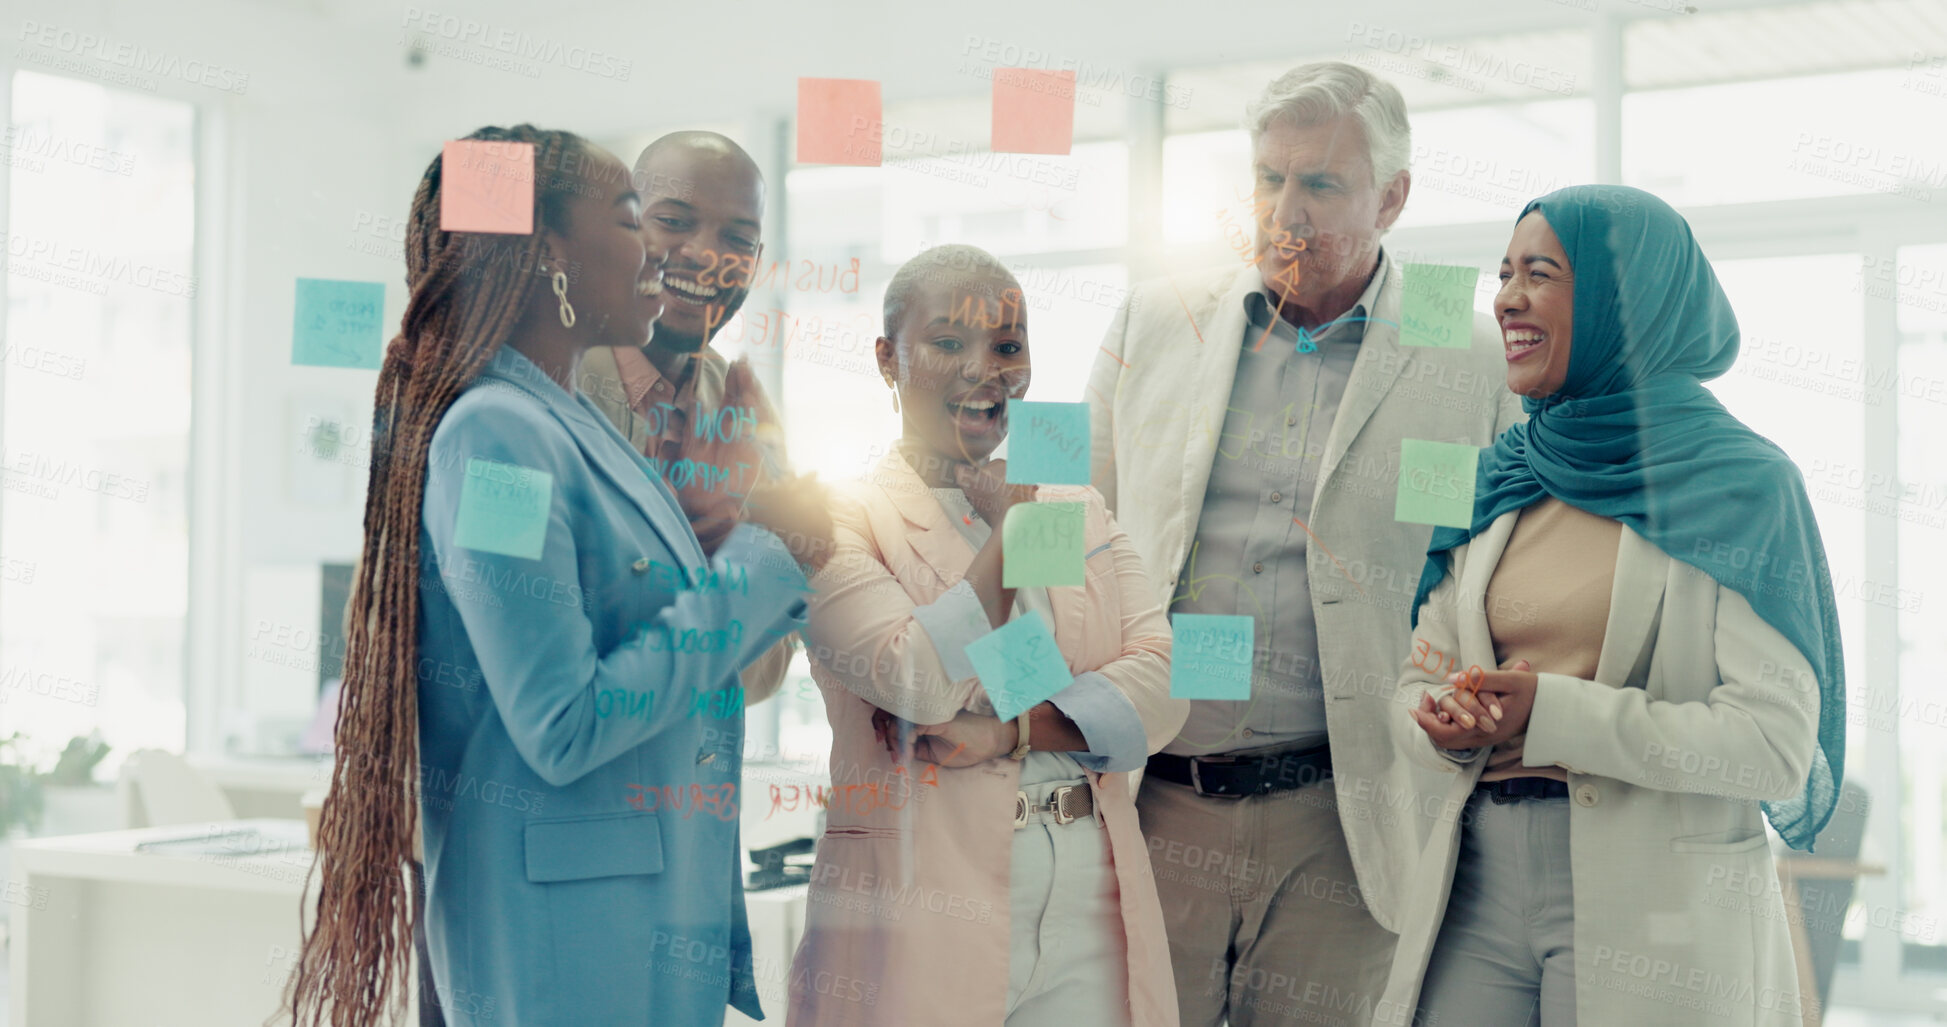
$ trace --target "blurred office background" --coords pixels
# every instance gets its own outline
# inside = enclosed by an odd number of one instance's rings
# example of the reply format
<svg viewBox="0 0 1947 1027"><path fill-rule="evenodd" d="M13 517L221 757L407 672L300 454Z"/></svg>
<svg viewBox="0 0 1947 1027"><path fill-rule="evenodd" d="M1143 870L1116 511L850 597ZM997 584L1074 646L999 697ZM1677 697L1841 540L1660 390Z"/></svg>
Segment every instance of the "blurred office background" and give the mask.
<svg viewBox="0 0 1947 1027"><path fill-rule="evenodd" d="M795 270L753 296L718 348L753 359L782 408L795 463L834 478L858 472L896 428L870 356L884 283L901 262L934 242L973 242L1014 265L1028 295L1039 399L1083 400L1086 371L1128 285L1172 270L1237 259L1226 234L1250 223L1243 104L1268 80L1304 60L1348 59L1398 84L1413 116L1413 194L1387 245L1398 255L1483 268L1477 302L1484 311L1514 216L1526 200L1562 185L1601 180L1651 189L1686 213L1735 302L1746 345L1738 367L1713 386L1729 408L1782 446L1806 473L1838 584L1852 702L1847 829L1796 872L1809 952L1833 1024L1920 1024L1947 1018L1947 456L1947 8L1937 0L1501 0L1494 2L994 4L955 8L913 4L402 4L381 0L186 0L165 4L13 0L0 27L7 255L0 407L0 795L6 795L8 1012L14 1023L256 1023L213 1013L216 992L272 995L290 954L261 930L291 930L305 855L285 852L245 875L207 853L191 860L60 838L219 820L292 821L329 773L308 730L343 654L338 622L359 540L374 372L292 364L293 282L301 277L385 282L388 336L404 307L402 228L414 185L443 140L519 120L580 131L631 162L646 141L678 127L725 131L758 157L770 182L766 258L861 267L857 292L794 289ZM779 698L749 710L746 840L760 847L812 832L810 821L770 815L763 782L820 779L829 734L801 661ZM880 79L887 127L883 168L800 166L792 159L798 76ZM987 153L991 73L999 65L1077 70L1075 146L1068 157ZM788 961L789 909L761 927ZM479 32L441 31L447 15L479 23ZM96 993L111 973L127 999Z"/></svg>

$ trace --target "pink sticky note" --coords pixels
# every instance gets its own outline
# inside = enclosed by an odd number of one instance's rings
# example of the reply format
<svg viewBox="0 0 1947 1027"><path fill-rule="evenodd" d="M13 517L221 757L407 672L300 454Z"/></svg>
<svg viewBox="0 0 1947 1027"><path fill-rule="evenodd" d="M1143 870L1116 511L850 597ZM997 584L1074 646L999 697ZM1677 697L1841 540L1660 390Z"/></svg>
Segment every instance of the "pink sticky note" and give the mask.
<svg viewBox="0 0 1947 1027"><path fill-rule="evenodd" d="M534 148L532 143L467 140L445 142L442 153L441 230L509 234L529 234L533 231L534 181Z"/></svg>
<svg viewBox="0 0 1947 1027"><path fill-rule="evenodd" d="M868 166L882 165L882 130L883 120L880 82L869 80L798 78L797 162L804 163Z"/></svg>
<svg viewBox="0 0 1947 1027"><path fill-rule="evenodd" d="M995 68L993 74L991 149L996 152L1066 155L1071 152L1073 135L1076 73L1072 71L1053 71L1023 68Z"/></svg>

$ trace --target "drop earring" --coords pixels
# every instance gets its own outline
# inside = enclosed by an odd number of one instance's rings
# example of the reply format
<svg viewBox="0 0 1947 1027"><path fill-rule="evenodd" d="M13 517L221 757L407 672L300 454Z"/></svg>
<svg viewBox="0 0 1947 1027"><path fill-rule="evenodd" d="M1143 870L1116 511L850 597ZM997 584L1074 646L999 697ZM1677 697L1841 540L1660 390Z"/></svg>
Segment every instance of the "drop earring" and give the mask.
<svg viewBox="0 0 1947 1027"><path fill-rule="evenodd" d="M571 329L576 324L576 312L569 302L566 293L568 279L565 272L558 270L553 274L552 283L553 290L559 301L558 315L563 326Z"/></svg>
<svg viewBox="0 0 1947 1027"><path fill-rule="evenodd" d="M892 393L892 403L895 414L901 413L901 408L899 394L896 385L890 378L886 378L885 381Z"/></svg>

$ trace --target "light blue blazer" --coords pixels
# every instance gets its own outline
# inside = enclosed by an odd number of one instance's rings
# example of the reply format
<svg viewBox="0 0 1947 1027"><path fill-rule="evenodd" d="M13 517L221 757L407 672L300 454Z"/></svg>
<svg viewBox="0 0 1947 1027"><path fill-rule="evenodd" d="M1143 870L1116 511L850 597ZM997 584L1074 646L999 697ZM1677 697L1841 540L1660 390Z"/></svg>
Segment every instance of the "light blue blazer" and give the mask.
<svg viewBox="0 0 1947 1027"><path fill-rule="evenodd" d="M673 495L588 400L563 390L519 353L505 346L441 419L431 442L420 545L419 706L422 810L430 961L447 1024L454 1026L721 1025L727 1004L761 1017L750 967L737 818L743 715L738 671L803 622L805 577L772 533L744 524L707 559Z"/></svg>

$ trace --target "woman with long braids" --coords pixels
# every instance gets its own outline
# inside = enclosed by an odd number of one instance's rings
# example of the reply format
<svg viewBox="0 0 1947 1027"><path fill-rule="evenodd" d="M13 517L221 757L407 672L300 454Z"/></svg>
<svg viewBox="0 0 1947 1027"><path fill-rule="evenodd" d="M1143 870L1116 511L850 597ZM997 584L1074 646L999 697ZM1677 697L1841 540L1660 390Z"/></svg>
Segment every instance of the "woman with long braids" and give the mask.
<svg viewBox="0 0 1947 1027"><path fill-rule="evenodd" d="M742 727L736 672L801 621L804 568L822 565L831 529L816 482L787 482L751 505L771 531L746 523L706 558L674 496L574 385L577 359L591 345L641 345L661 311L662 252L645 244L629 173L615 157L571 134L520 126L474 132L498 156L489 169L533 190L533 232L521 235L442 230L443 160L433 159L414 196L406 246L410 301L378 379L363 553L354 586L333 782L318 835L319 900L289 992L297 1025L389 1023L402 1007L416 911L405 873L423 814L426 934L438 1003L449 1025L721 1024L726 1003L756 1014L741 884L736 810Z"/></svg>

